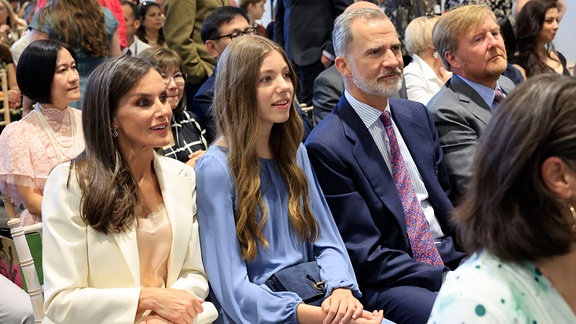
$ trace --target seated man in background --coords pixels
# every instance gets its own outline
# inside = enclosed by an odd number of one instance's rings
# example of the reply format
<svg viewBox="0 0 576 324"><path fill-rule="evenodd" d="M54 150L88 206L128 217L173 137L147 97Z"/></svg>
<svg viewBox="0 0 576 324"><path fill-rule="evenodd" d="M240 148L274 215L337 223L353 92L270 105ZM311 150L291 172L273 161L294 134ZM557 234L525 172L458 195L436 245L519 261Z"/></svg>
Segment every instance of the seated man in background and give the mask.
<svg viewBox="0 0 576 324"><path fill-rule="evenodd" d="M335 64L344 79L345 91L336 107L311 133L306 143L310 159L349 254L368 309L383 309L386 318L399 323L426 323L437 294L448 271L457 267L464 254L456 250L447 218L453 209L448 197L449 183L437 133L430 115L423 104L401 99L390 99L401 87L403 62L400 42L395 28L387 16L378 9L348 9L336 20L333 35L336 56Z"/></svg>
<svg viewBox="0 0 576 324"><path fill-rule="evenodd" d="M238 7L224 6L214 10L206 19L202 25L201 36L209 52L217 60L228 45L235 38L247 35L255 35L255 29L249 25L249 19L244 11ZM206 129L206 138L210 144L216 137L216 127L211 108L214 95L214 87L217 65L216 65L213 73L198 90L193 100L191 109L193 113L197 115ZM303 120L305 131L305 139L312 127L311 121L301 109L297 107Z"/></svg>
<svg viewBox="0 0 576 324"><path fill-rule="evenodd" d="M444 153L453 192L451 198L453 202L457 202L464 192L470 175L470 169L475 153L477 142L498 104L515 86L510 79L502 75L507 67L507 57L503 39L495 16L486 5L467 5L451 10L440 18L433 29L433 43L447 70L452 71L453 75L427 105L428 109L433 113L436 126Z"/></svg>
<svg viewBox="0 0 576 324"><path fill-rule="evenodd" d="M209 53L217 60L227 46L231 43L234 38L254 34L254 28L250 26L248 17L244 11L238 7L225 6L214 9L202 24L201 36ZM198 90L194 96L191 109L193 113L197 115L206 129L206 137L209 143L215 139L216 135L216 125L213 118L211 107L214 95L214 86L217 66L215 66L214 71Z"/></svg>

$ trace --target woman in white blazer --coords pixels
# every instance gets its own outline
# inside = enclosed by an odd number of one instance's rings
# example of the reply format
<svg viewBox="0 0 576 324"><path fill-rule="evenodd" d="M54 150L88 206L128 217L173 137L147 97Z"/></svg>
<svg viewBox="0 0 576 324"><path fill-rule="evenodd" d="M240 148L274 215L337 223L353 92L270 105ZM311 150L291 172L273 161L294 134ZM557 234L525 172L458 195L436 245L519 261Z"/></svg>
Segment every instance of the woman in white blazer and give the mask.
<svg viewBox="0 0 576 324"><path fill-rule="evenodd" d="M217 313L212 303L202 301L208 294L208 284L201 258L196 217L195 188L195 175L193 169L178 161L157 155L154 148L166 146L170 140L171 111L161 76L153 67L141 59L123 56L112 59L99 66L90 77L85 94L83 111L86 151L71 162L59 165L51 172L45 188L45 198L42 205L44 230L43 253L46 323L209 323L216 319Z"/></svg>

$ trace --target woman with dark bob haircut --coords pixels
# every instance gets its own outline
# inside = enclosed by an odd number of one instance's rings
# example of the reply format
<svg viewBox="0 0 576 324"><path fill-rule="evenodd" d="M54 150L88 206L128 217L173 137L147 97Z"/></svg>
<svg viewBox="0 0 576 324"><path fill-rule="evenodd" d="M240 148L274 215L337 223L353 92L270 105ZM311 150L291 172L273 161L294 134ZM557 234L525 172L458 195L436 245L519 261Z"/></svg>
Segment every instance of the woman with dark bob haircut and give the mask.
<svg viewBox="0 0 576 324"><path fill-rule="evenodd" d="M217 318L217 312L213 305L202 300L208 295L208 285L201 258L196 217L195 176L193 169L179 161L158 155L155 150L169 143L171 110L161 75L148 63L138 58L122 56L107 61L95 69L88 79L83 110L86 147L86 151L72 162L60 164L51 173L46 184L46 199L43 205L44 225L43 251L45 255L58 257L43 258L46 323L211 323Z"/></svg>
<svg viewBox="0 0 576 324"><path fill-rule="evenodd" d="M84 143L80 111L68 105L80 98L79 83L80 81L73 52L57 40L42 40L31 43L21 54L20 63L17 67L17 81L22 94L37 102L34 109L21 120L8 125L0 136L0 191L9 196L14 204L25 207L20 217L22 225L30 225L41 221L42 216L41 209L44 187L49 173L56 165L73 159L84 150Z"/></svg>
<svg viewBox="0 0 576 324"><path fill-rule="evenodd" d="M463 246L471 255L443 284L433 308L429 323L576 323L576 79L545 73L529 79L512 93L497 110L481 138L474 164L473 174L464 201L455 210L454 218Z"/></svg>

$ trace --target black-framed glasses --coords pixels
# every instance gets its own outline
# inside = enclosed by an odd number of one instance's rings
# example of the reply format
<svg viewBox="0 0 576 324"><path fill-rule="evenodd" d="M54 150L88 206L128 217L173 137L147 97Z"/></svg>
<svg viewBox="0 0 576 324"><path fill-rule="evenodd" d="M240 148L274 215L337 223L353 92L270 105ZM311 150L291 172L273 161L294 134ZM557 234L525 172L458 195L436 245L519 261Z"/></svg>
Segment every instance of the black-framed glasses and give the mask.
<svg viewBox="0 0 576 324"><path fill-rule="evenodd" d="M180 86L185 84L187 76L185 73L180 73L180 72L172 75L168 75L163 73L161 75L165 86L166 85L167 86L170 82L171 79L173 79L176 84Z"/></svg>
<svg viewBox="0 0 576 324"><path fill-rule="evenodd" d="M250 27L242 31L236 31L232 33L215 37L211 38L211 40L218 40L227 37L231 39L232 40L235 38L246 35L252 35L255 33L256 29L255 27Z"/></svg>

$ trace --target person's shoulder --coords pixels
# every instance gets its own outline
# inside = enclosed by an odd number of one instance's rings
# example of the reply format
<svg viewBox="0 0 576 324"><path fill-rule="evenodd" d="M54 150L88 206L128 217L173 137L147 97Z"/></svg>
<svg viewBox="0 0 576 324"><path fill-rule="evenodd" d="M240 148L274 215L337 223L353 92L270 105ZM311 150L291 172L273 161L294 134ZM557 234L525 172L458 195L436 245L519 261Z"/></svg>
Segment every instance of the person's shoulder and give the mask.
<svg viewBox="0 0 576 324"><path fill-rule="evenodd" d="M200 87L194 96L193 101L202 101L206 99L212 100L214 96L215 74L214 72L213 74L209 76L206 80Z"/></svg>
<svg viewBox="0 0 576 324"><path fill-rule="evenodd" d="M454 76L440 88L440 89L429 101L426 106L429 111L433 113L440 109L448 107L457 107L462 106L458 97L458 89L454 89Z"/></svg>
<svg viewBox="0 0 576 324"><path fill-rule="evenodd" d="M176 159L168 157L158 154L156 154L157 161L161 168L161 172L168 173L172 173L179 176L184 176L188 177L194 175L194 169L182 162Z"/></svg>
<svg viewBox="0 0 576 324"><path fill-rule="evenodd" d="M232 183L232 177L227 158L228 149L214 144L210 146L206 152L198 161L195 167L195 171L198 179L201 182L219 183L223 186Z"/></svg>
<svg viewBox="0 0 576 324"><path fill-rule="evenodd" d="M333 110L314 127L311 131L306 140L306 144L308 147L308 143L315 142L330 142L335 139L336 136L342 126L342 117Z"/></svg>
<svg viewBox="0 0 576 324"><path fill-rule="evenodd" d="M421 67L416 61L413 61L408 64L408 65L404 67L403 72L406 75L411 75L416 76L423 77L422 72L423 74Z"/></svg>

